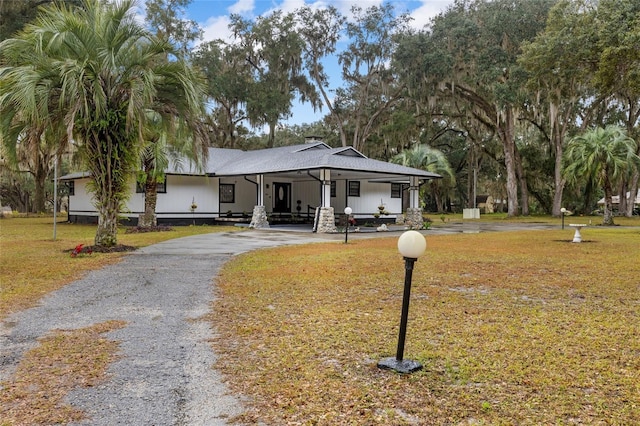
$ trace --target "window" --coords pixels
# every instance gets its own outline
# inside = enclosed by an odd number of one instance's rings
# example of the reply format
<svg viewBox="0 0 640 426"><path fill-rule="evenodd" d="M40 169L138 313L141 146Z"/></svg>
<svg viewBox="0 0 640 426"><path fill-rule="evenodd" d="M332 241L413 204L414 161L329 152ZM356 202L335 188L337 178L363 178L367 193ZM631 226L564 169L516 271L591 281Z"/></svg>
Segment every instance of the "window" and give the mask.
<svg viewBox="0 0 640 426"><path fill-rule="evenodd" d="M397 183L392 183L391 186L391 193L390 197L393 198L401 198L401 194L402 190L401 184Z"/></svg>
<svg viewBox="0 0 640 426"><path fill-rule="evenodd" d="M330 197L335 198L336 196L336 181L331 181L330 184Z"/></svg>
<svg viewBox="0 0 640 426"><path fill-rule="evenodd" d="M349 181L348 184L348 196L355 197L360 197L360 182L358 181Z"/></svg>
<svg viewBox="0 0 640 426"><path fill-rule="evenodd" d="M222 184L222 182L219 186L220 196L220 202L223 203L234 203L235 201L235 185L233 184Z"/></svg>
<svg viewBox="0 0 640 426"><path fill-rule="evenodd" d="M166 177L165 177L162 182L158 182L157 185L157 193L166 193ZM136 193L145 193L145 190L144 185L139 182L136 182Z"/></svg>
<svg viewBox="0 0 640 426"><path fill-rule="evenodd" d="M66 183L68 190L68 195L72 195L71 196L75 195L75 181L68 181Z"/></svg>

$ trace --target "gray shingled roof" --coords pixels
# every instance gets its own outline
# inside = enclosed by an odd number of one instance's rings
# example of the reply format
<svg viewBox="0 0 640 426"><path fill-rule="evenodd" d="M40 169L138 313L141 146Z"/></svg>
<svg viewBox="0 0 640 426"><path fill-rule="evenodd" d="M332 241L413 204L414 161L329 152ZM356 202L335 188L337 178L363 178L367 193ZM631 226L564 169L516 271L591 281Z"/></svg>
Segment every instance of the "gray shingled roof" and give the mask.
<svg viewBox="0 0 640 426"><path fill-rule="evenodd" d="M259 174L279 174L298 171L326 169L355 172L374 175L416 176L425 179L441 178L437 174L386 162L370 159L351 147L332 148L321 142L316 143L281 147L251 151L243 151L212 148L209 153L208 173L215 176L235 176Z"/></svg>
<svg viewBox="0 0 640 426"><path fill-rule="evenodd" d="M240 176L262 174L275 174L280 175L295 174L301 171L311 171L323 169L329 169L339 172L354 179L358 178L381 179L398 179L404 177L414 176L424 179L442 178L438 174L377 160L370 159L351 147L332 148L321 141L306 144L249 151L235 149L209 148L209 157L205 171L208 176ZM166 174L202 175L188 160L179 165L171 164ZM80 174L69 174L59 179L68 180L80 177Z"/></svg>

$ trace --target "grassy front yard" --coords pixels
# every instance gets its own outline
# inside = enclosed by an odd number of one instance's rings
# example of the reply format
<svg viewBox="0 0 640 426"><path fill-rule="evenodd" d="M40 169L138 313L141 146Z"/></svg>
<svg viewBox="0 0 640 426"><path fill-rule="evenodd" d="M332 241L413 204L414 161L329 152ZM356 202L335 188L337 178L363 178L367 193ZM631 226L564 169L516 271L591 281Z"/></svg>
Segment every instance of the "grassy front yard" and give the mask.
<svg viewBox="0 0 640 426"><path fill-rule="evenodd" d="M640 424L640 222L636 219L616 221L629 227L590 227L583 231L584 244L571 244L573 229L428 236L427 254L416 263L405 357L422 362L425 370L405 377L376 367L378 359L395 355L404 276L403 261L396 249L397 237L285 247L253 252L236 257L225 266L218 280L218 297L209 318L219 338L212 344L219 355L218 370L224 373L233 390L248 397L250 409L240 420L246 423L322 425L437 425ZM51 218L25 219L0 219L0 320L10 313L32 306L44 295L83 275L86 271L120 260L122 253L83 255L72 259L68 251L80 243L92 245L94 226L58 224L58 240L53 242ZM55 384L50 394L30 395L30 406L10 413L17 425L37 407L42 425L59 420L62 425L76 417L77 413L62 414L49 403L74 386L65 375L41 369L50 356L62 365L74 366L76 358L109 360L116 351L101 336L103 330L120 324L98 324L93 328L58 333L27 354L10 386L19 393L38 382ZM120 234L121 244L140 246L197 233L231 230L223 227L181 227L169 232L146 234ZM103 365L88 365L75 375L83 380L102 374ZM6 391L2 403L14 402L15 395ZM540 218L528 221L558 223L558 219Z"/></svg>
<svg viewBox="0 0 640 426"><path fill-rule="evenodd" d="M279 248L246 254L228 263L218 281L219 296L210 319L220 336L213 346L220 355L218 368L225 374L234 390L250 397L251 411L240 419L246 423L324 425L437 425L640 424L640 228L590 228L583 232L584 244L570 244L574 230L468 234L428 237L427 254L415 265L405 358L419 360L425 369L406 377L376 368L378 359L395 355L403 285L403 262L396 248L397 238Z"/></svg>

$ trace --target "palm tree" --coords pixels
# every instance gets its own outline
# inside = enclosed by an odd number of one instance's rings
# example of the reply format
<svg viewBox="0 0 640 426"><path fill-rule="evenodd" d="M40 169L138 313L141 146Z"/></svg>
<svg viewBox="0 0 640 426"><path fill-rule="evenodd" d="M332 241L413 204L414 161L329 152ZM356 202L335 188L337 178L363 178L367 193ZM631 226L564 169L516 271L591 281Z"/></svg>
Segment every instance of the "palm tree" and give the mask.
<svg viewBox="0 0 640 426"><path fill-rule="evenodd" d="M193 138L186 132L170 137L165 127L178 125L177 129L185 129L180 124L179 120L169 122L154 111L150 111L147 115L150 124L141 155L142 169L138 176L138 183L144 187L144 213L138 217L138 226L148 228L156 225L157 221L155 212L158 193L158 184L165 182L165 172L169 162L169 157L174 157L174 163L181 156L189 158L202 170L197 153L207 153L208 140L197 138ZM201 36L201 30L196 22L181 19L185 8L192 0L146 0L146 20L150 27L158 38L179 47L179 53L183 58L188 56L187 46ZM169 61L169 51L163 61Z"/></svg>
<svg viewBox="0 0 640 426"><path fill-rule="evenodd" d="M568 182L575 182L581 179L591 179L599 185L604 191L604 206L603 225L614 225L612 195L613 197L613 186L627 174L640 168L640 158L636 153L638 146L636 141L628 137L623 129L617 126L611 125L602 128L596 128L574 137L568 143L564 158L565 162L564 174Z"/></svg>
<svg viewBox="0 0 640 426"><path fill-rule="evenodd" d="M204 167L202 160L207 156L198 154L207 152L207 140L194 138L190 129L178 122L173 132L174 138L169 138L169 132L160 115L153 111L148 111L148 127L145 133L144 145L141 150L141 169L138 174L137 181L144 189L144 213L139 216L138 223L139 227L149 228L157 225L157 220L155 212L157 203L158 184L165 182L165 172L171 162L177 170L183 169L182 159L189 160L190 172L202 172Z"/></svg>
<svg viewBox="0 0 640 426"><path fill-rule="evenodd" d="M446 156L438 149L432 148L427 145L417 145L412 148L403 151L392 158L390 162L439 174L443 179L433 179L429 182L430 188L435 199L438 212L444 212L444 198L442 192L447 188L455 184L455 175Z"/></svg>
<svg viewBox="0 0 640 426"><path fill-rule="evenodd" d="M15 127L20 120L39 126L49 117L59 116L52 111L60 112L70 140L74 140L85 167L91 172L95 204L99 214L95 245L109 247L117 244L117 222L121 206L130 193L129 182L139 164L140 153L148 123L148 111L155 111L167 123L175 123L177 116L192 130L196 139L207 139L198 122L204 110L202 82L193 69L176 55L176 61L164 61L167 53L172 54L173 48L150 34L135 21L134 0L107 2L99 0L85 0L82 8L71 8L61 4L53 4L42 9L37 19L15 38L0 43L1 60L8 65L0 74L0 138L6 143L17 143ZM177 126L167 126L167 131L173 131Z"/></svg>

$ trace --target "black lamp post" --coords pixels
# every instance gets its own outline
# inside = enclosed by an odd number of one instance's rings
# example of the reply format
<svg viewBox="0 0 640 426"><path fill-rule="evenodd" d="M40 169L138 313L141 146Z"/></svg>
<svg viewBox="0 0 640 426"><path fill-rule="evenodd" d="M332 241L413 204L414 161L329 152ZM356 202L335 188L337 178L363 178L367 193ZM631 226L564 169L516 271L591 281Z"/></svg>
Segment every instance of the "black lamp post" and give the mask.
<svg viewBox="0 0 640 426"><path fill-rule="evenodd" d="M377 365L380 369L389 369L401 373L411 373L422 369L422 365L416 361L404 359L404 350L409 307L413 267L418 258L423 255L426 249L426 240L423 235L416 231L407 231L401 235L398 241L398 249L403 256L405 261L405 275L403 299L401 318L397 350L395 358L391 357L380 360Z"/></svg>
<svg viewBox="0 0 640 426"><path fill-rule="evenodd" d="M564 225L565 215L567 211L566 208L562 207L560 211L561 211L562 223L562 228L560 229L564 230Z"/></svg>
<svg viewBox="0 0 640 426"><path fill-rule="evenodd" d="M352 213L352 208L348 207L347 206L344 210L344 212L346 216L345 237L345 244L347 244L348 240L348 234L350 222L350 216Z"/></svg>

